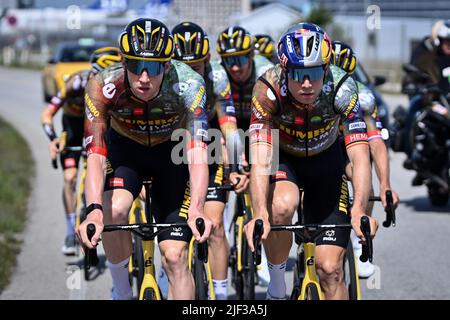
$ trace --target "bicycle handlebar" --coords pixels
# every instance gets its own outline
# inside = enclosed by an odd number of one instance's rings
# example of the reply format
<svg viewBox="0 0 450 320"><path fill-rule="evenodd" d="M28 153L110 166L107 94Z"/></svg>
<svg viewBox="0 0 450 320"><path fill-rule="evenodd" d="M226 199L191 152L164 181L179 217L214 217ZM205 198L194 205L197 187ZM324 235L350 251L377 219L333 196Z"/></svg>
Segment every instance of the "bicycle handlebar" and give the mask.
<svg viewBox="0 0 450 320"><path fill-rule="evenodd" d="M290 231L301 237L303 241L307 237L303 234L299 233L299 230L320 230L317 232L312 236L308 236L306 242L313 242L322 234L327 230L333 228L352 228L352 224L332 224L328 225L322 224L296 224L292 225L271 225L271 231ZM360 258L363 262L368 260L372 263L373 257L373 244L372 239L370 235L371 234L369 217L364 215L361 219L361 230L366 240L366 244L362 245L363 252ZM362 259L366 259L363 261Z"/></svg>
<svg viewBox="0 0 450 320"><path fill-rule="evenodd" d="M254 255L254 260L256 265L262 264L261 263L261 238L264 231L263 222L260 218L255 221L253 233L253 242L255 250L253 253Z"/></svg>
<svg viewBox="0 0 450 320"><path fill-rule="evenodd" d="M394 228L396 225L396 219L395 208L393 202L392 190L387 190L385 194L386 196L386 200L387 204L385 210L386 215L386 219L383 223L383 226L387 228L391 226L391 224ZM369 197L369 201L377 201L382 202L381 197L377 196L372 196L374 197ZM351 203L354 199L350 197L350 201Z"/></svg>
<svg viewBox="0 0 450 320"><path fill-rule="evenodd" d="M232 191L234 190L235 186L234 184L227 184L229 185L225 185L210 187L208 187L208 192L211 191L217 190ZM237 183L235 184L239 184L240 180L240 178L237 178Z"/></svg>
<svg viewBox="0 0 450 320"><path fill-rule="evenodd" d="M85 152L85 151L84 147L80 146L65 146L62 152L67 151L79 152L81 153ZM52 160L52 166L54 169L58 169L57 158L57 157L53 159Z"/></svg>
<svg viewBox="0 0 450 320"><path fill-rule="evenodd" d="M160 233L169 228L176 227L187 227L188 223L183 222L179 223L164 223L156 224L158 223L136 224L112 225L105 225L103 231L103 232L124 231L132 232L144 239L153 239ZM87 269L91 266L96 266L98 263L97 248L87 250ZM208 249L207 242L199 244L198 254L198 258L206 263L208 258ZM196 223L197 230L199 231L200 235L203 235L205 226L203 218L197 218ZM91 240L96 230L95 225L91 223L87 225L87 231L88 239ZM153 231L155 227L158 231Z"/></svg>

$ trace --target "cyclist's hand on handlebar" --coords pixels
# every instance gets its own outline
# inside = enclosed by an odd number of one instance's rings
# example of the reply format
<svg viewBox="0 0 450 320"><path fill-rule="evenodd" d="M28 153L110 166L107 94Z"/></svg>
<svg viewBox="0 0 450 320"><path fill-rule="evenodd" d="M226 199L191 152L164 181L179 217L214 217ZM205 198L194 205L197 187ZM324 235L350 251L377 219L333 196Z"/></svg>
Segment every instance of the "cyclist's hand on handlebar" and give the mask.
<svg viewBox="0 0 450 320"><path fill-rule="evenodd" d="M229 178L231 183L233 184L235 192L237 193L241 193L246 191L248 187L249 183L249 179L247 175L243 174L235 173L237 172L231 172Z"/></svg>
<svg viewBox="0 0 450 320"><path fill-rule="evenodd" d="M360 237L361 243L365 244L366 240L361 230L361 218L364 214L353 214L352 212L351 221L352 227L356 234L359 239ZM374 238L378 228L378 221L372 217L368 217L369 219L370 224L371 236L372 240Z"/></svg>
<svg viewBox="0 0 450 320"><path fill-rule="evenodd" d="M49 151L51 159L55 159L58 153L59 153L63 150L61 150L61 146L59 138L56 138L52 141L51 141L48 148L49 148Z"/></svg>
<svg viewBox="0 0 450 320"><path fill-rule="evenodd" d="M263 233L261 239L261 240L265 240L267 237L270 231L270 224L267 218L264 218L260 216L256 216L251 220L244 226L244 230L250 250L254 253L255 249L253 241L253 233L256 220L259 219L263 220Z"/></svg>
<svg viewBox="0 0 450 320"><path fill-rule="evenodd" d="M391 190L392 194L392 198L394 209L396 209L400 200L398 194L394 191L390 189L386 189L380 188L380 197L384 208L387 208L387 202L386 195L386 191Z"/></svg>
<svg viewBox="0 0 450 320"><path fill-rule="evenodd" d="M86 248L91 249L95 248L100 241L101 241L100 236L102 232L104 227L103 220L101 215L96 215L95 211L91 212L88 216L83 222L77 229L77 235L80 241ZM95 233L90 242L88 239L87 227L90 223L95 225Z"/></svg>
<svg viewBox="0 0 450 320"><path fill-rule="evenodd" d="M203 215L199 213L194 213L190 211L189 214L187 222L195 238L199 243L204 243L202 242L206 241L210 234L212 229L212 223L210 219L204 215ZM203 218L204 222L205 229L203 234L201 237L199 231L197 230L196 221L199 217Z"/></svg>

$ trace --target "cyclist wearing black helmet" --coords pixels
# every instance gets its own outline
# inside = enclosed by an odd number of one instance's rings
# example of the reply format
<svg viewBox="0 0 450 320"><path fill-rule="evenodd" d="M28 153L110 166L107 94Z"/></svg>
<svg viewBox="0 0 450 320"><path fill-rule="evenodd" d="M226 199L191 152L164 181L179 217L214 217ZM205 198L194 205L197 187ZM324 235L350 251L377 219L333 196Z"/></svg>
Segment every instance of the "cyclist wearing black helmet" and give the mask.
<svg viewBox="0 0 450 320"><path fill-rule="evenodd" d="M226 142L239 143L238 149L242 150L236 125L235 110L230 90L230 84L225 69L216 61L210 59L209 39L201 27L191 22L183 22L174 27L172 31L175 45L173 58L186 63L204 78L206 89L206 105L210 128L221 130ZM212 221L214 226L213 231L208 241L212 277L216 299L227 299L227 291L228 249L228 243L225 233L223 221L223 214L227 198L226 192L213 190L206 195L205 213ZM209 187L222 185L225 177L223 164L214 162L209 167ZM247 176L236 173L231 173L229 179L235 186L236 192L241 192L247 188L249 182ZM235 159L231 161L238 161L241 159Z"/></svg>
<svg viewBox="0 0 450 320"><path fill-rule="evenodd" d="M66 216L66 236L62 251L64 255L72 255L76 253L75 238L75 220L76 200L77 170L80 157L80 152L67 152L61 153L63 145L53 129L53 119L56 113L62 108L63 112L62 120L63 124L63 129L66 133L66 137L65 146L81 146L83 142L84 100L84 92L88 79L109 66L121 60L119 49L114 47L106 47L95 50L91 56L90 61L92 69L79 71L71 75L67 80L63 88L51 100L46 109L42 113L41 120L45 132L50 140L49 149L51 158L54 159L60 154L60 159L63 170L64 181L63 192L63 200Z"/></svg>
<svg viewBox="0 0 450 320"><path fill-rule="evenodd" d="M357 85L359 103L363 112L364 120L368 136L370 154L374 164L379 182L380 188L379 193L381 197L383 206L387 207L386 196L386 191L391 190L390 177L389 156L387 148L381 135L382 124L377 115L377 107L375 98L370 89L360 82L355 80ZM353 75L357 64L357 59L353 50L348 44L338 41L332 41L332 48L331 63L346 71L349 75ZM357 258L359 276L363 278L369 278L375 271L375 267L370 261L362 262ZM353 232L351 235L355 256L359 257L362 252L362 247L357 236ZM352 181L352 167L347 160L346 167L346 174L349 180ZM398 205L399 199L397 192L392 192L393 198L393 203L395 207ZM367 209L367 215L372 216L373 202L369 202L369 206ZM371 196L374 193L372 187Z"/></svg>
<svg viewBox="0 0 450 320"><path fill-rule="evenodd" d="M221 62L227 72L231 85L231 90L234 103L236 110L236 115L238 122L238 128L247 131L249 127L251 112L251 103L253 86L258 78L267 70L274 66L269 60L263 56L254 54L254 46L251 34L243 28L238 26L234 26L226 29L221 32L218 38L217 45L217 51L221 58Z"/></svg>
<svg viewBox="0 0 450 320"><path fill-rule="evenodd" d="M278 63L276 55L275 45L274 41L271 36L264 34L258 34L253 36L254 47L254 51L256 55L260 55L265 57L273 63Z"/></svg>
<svg viewBox="0 0 450 320"><path fill-rule="evenodd" d="M168 299L194 299L194 280L188 268L188 245L193 233L202 243L209 235L212 223L203 214L208 181L208 167L206 162L207 116L204 108L206 99L204 80L183 62L171 61L173 50L173 38L168 28L156 19L140 18L129 23L118 39L123 60L122 64L104 71L88 82L85 98L86 110L85 137L88 160L86 183L87 218L79 228L78 234L85 246L92 248L98 244L104 224L119 224L128 222L128 213L135 198L139 196L143 177L152 176L152 205L155 209L155 219L157 223L188 222L189 227L160 234L158 240L163 264L169 279ZM127 266L131 253L131 239L129 233L116 232L102 235L104 247L113 280L112 299L130 299L132 295ZM183 163L176 165L171 157L172 149L178 142L170 140L175 129L186 129L187 137L183 142L187 150L188 164ZM205 217L205 232L201 238L195 226L196 217ZM86 228L89 223L96 224L96 233L90 242L87 237Z"/></svg>

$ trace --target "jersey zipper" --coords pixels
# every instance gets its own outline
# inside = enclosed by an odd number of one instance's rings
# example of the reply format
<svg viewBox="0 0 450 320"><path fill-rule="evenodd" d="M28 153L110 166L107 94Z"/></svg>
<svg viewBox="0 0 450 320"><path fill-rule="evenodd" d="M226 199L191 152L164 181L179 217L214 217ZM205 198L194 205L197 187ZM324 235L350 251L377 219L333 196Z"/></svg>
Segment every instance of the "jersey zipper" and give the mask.
<svg viewBox="0 0 450 320"><path fill-rule="evenodd" d="M146 106L145 113L147 125L146 124L147 128L148 142L148 147L151 147L151 136L150 132L149 115L149 106L148 102L146 102Z"/></svg>
<svg viewBox="0 0 450 320"><path fill-rule="evenodd" d="M306 154L306 159L308 156L308 143L309 127L309 120L308 109L306 106L306 115L305 119L306 129L305 148Z"/></svg>

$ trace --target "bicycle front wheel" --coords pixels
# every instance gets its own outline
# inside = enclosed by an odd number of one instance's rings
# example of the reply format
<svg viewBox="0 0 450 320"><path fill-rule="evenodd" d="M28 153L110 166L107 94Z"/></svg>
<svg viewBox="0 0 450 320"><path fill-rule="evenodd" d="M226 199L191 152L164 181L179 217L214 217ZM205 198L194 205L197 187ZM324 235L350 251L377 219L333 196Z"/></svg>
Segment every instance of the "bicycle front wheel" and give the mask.
<svg viewBox="0 0 450 320"><path fill-rule="evenodd" d="M243 280L243 290L244 300L255 300L255 286L256 268L254 260L253 254L248 246L247 242L245 237L243 237L243 255L244 259Z"/></svg>
<svg viewBox="0 0 450 320"><path fill-rule="evenodd" d="M199 260L195 255L194 259L193 268L193 272L195 283L195 296L196 300L208 300L208 286L207 275L205 267L203 261Z"/></svg>
<svg viewBox="0 0 450 320"><path fill-rule="evenodd" d="M311 283L307 285L305 293L305 300L320 300L320 296L319 293L318 288L315 284Z"/></svg>
<svg viewBox="0 0 450 320"><path fill-rule="evenodd" d="M345 282L348 289L349 297L350 300L360 300L360 294L359 281L355 258L351 241L349 241L347 248L346 255L344 261L344 270Z"/></svg>

